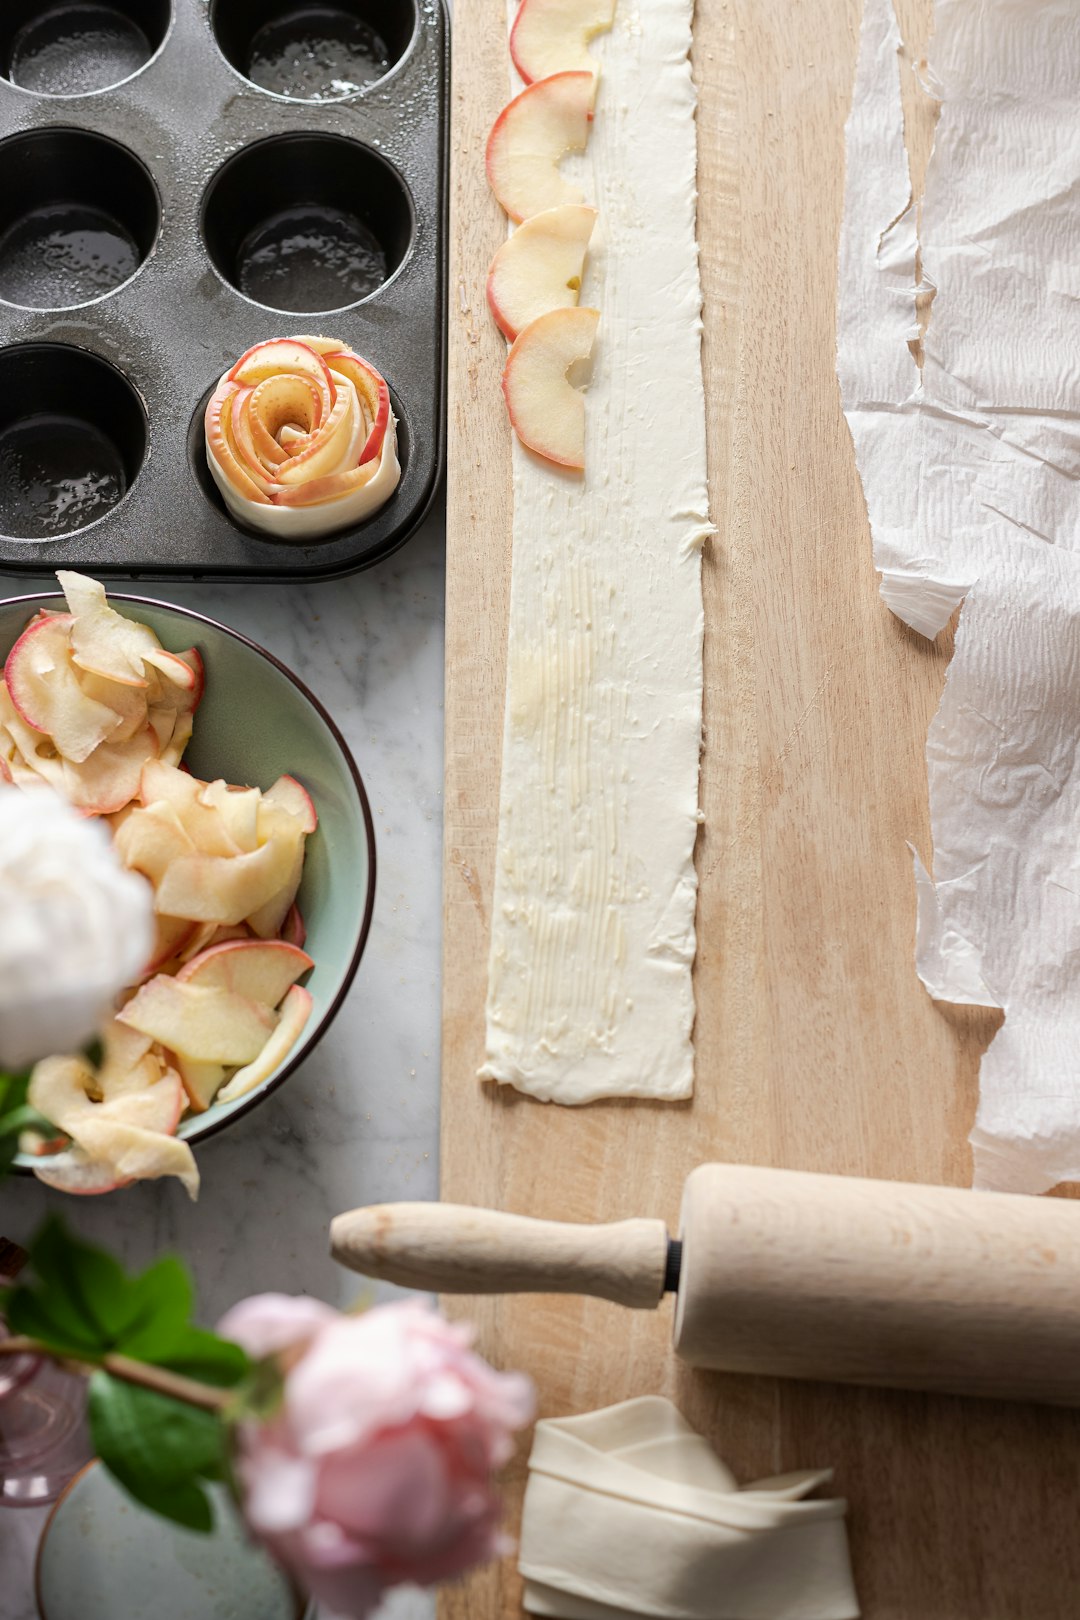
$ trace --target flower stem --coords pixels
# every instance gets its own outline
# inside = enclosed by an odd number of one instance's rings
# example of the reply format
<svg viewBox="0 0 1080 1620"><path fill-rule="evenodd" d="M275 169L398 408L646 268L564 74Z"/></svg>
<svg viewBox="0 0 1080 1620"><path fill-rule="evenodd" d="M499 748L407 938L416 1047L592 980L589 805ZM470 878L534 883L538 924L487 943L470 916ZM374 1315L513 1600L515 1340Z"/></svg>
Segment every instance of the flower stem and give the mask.
<svg viewBox="0 0 1080 1620"><path fill-rule="evenodd" d="M231 1398L230 1392L186 1377L161 1367L114 1353L105 1353L99 1361L86 1361L63 1354L27 1336L15 1336L0 1340L0 1356L24 1354L48 1357L70 1371L87 1376L101 1368L121 1380L147 1388L166 1396L207 1411L220 1412L228 1405Z"/></svg>

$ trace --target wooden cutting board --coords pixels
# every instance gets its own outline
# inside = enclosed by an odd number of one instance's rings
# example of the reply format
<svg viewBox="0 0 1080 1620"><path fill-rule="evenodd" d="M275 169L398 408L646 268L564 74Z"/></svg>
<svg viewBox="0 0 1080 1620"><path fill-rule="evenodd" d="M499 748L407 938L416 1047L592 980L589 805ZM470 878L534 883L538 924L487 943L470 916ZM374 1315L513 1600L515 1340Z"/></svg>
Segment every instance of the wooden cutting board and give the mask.
<svg viewBox="0 0 1080 1620"><path fill-rule="evenodd" d="M483 142L508 92L505 18L499 0L456 0L454 45L450 297L442 1197L575 1222L649 1213L675 1223L685 1173L709 1159L966 1185L979 1062L997 1015L934 1007L914 975L911 843L928 852L924 743L951 647L947 635L931 646L894 620L878 599L866 514L835 381L835 259L843 190L843 136L857 49L860 0L700 0L694 36L712 514L720 534L705 557L706 673L705 823L698 846L697 1093L691 1104L604 1103L569 1112L480 1084L489 915L496 841L510 559L510 436L498 384L506 347L484 308L484 274L506 226L483 178ZM856 1581L868 1620L1072 1620L1080 1600L1080 1415L692 1373L670 1355L671 1304L648 1316L596 1302L545 1298L465 1302L488 1355L535 1376L543 1415L582 1411L647 1391L669 1394L745 1480L799 1467L835 1466L837 1491L848 1498ZM520 1585L511 1559L442 1596L443 1620L491 1620L520 1613ZM929 27L929 0L906 0L904 26ZM524 1448L509 1480L512 1530L524 1479ZM932 133L912 112L912 131L924 156Z"/></svg>

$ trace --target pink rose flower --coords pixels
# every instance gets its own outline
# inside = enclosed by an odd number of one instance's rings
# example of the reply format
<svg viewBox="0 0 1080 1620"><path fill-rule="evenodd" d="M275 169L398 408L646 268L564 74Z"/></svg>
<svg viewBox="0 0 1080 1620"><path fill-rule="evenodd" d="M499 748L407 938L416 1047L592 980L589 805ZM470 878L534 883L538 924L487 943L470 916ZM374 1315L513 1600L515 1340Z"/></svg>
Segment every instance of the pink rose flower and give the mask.
<svg viewBox="0 0 1080 1620"><path fill-rule="evenodd" d="M430 1586L503 1551L499 1530L500 1506L491 1475L512 1455L512 1433L531 1422L534 1406L533 1386L523 1375L498 1373L471 1350L472 1332L418 1301L384 1306L351 1317L308 1299L266 1294L243 1302L228 1313L218 1330L257 1357L286 1351L283 1407L269 1421L240 1424L236 1467L248 1523L300 1585L341 1616L366 1617L389 1587L406 1581Z"/></svg>

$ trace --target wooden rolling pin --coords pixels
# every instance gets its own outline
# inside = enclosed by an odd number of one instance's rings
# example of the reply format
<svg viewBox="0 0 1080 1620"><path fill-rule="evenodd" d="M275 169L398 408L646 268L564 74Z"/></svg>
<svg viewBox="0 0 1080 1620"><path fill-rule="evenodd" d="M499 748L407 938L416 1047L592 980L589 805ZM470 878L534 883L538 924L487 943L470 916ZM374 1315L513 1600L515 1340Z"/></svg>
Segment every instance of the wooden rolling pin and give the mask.
<svg viewBox="0 0 1080 1620"><path fill-rule="evenodd" d="M605 1226L576 1226L439 1203L386 1204L339 1215L331 1225L332 1252L338 1261L373 1278L449 1293L557 1292L593 1295L635 1308L654 1308L666 1292L676 1292L674 1348L693 1367L1080 1406L1080 1207L1068 1201L716 1164L696 1168L685 1184L678 1242L658 1220L636 1219Z"/></svg>

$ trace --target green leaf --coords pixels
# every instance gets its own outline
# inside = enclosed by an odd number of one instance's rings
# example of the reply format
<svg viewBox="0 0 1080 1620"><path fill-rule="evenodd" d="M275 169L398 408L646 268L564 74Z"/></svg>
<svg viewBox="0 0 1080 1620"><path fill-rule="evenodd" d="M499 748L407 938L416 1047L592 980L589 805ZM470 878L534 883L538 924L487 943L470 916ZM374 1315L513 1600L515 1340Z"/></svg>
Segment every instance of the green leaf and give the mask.
<svg viewBox="0 0 1080 1620"><path fill-rule="evenodd" d="M193 1303L191 1282L186 1267L178 1258L166 1255L129 1283L135 1309L117 1344L118 1349L137 1359L160 1360L163 1353L167 1354L169 1345L185 1332Z"/></svg>
<svg viewBox="0 0 1080 1620"><path fill-rule="evenodd" d="M100 1370L90 1378L88 1408L91 1437L99 1458L127 1491L140 1503L194 1530L210 1530L213 1514L199 1480L220 1478L225 1464L225 1426L219 1417L144 1388L123 1382Z"/></svg>
<svg viewBox="0 0 1080 1620"><path fill-rule="evenodd" d="M174 1339L163 1354L145 1355L145 1359L191 1378L223 1388L233 1387L245 1377L250 1365L247 1355L240 1347L205 1330L190 1326Z"/></svg>
<svg viewBox="0 0 1080 1620"><path fill-rule="evenodd" d="M111 1255L74 1237L58 1217L47 1219L29 1247L30 1261L40 1285L38 1292L54 1321L59 1321L61 1311L70 1331L80 1331L89 1344L101 1353L112 1348L138 1311L131 1284L120 1265Z"/></svg>
<svg viewBox="0 0 1080 1620"><path fill-rule="evenodd" d="M58 1298L44 1297L28 1287L16 1286L9 1291L4 1306L4 1315L10 1334L30 1336L60 1354L83 1358L97 1359L101 1347L96 1338L86 1331L81 1316L69 1308L69 1302L63 1297Z"/></svg>

